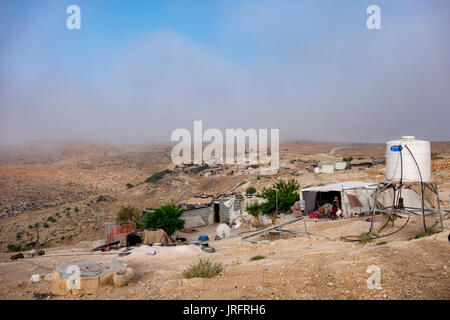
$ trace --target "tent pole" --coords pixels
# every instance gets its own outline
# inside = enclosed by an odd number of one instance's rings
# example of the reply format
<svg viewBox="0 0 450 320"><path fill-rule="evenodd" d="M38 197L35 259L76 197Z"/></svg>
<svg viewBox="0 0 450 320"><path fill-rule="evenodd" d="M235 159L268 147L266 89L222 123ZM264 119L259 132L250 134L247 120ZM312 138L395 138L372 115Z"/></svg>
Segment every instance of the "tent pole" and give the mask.
<svg viewBox="0 0 450 320"><path fill-rule="evenodd" d="M374 224L375 215L377 203L378 194L380 187L380 181L377 186L377 189L375 195L374 205L372 213L372 217L371 224L370 228L369 233L372 233Z"/></svg>
<svg viewBox="0 0 450 320"><path fill-rule="evenodd" d="M437 205L439 213L440 218L441 230L441 231L444 230L443 221L442 213L441 211L440 204L440 200L439 195L438 188L436 183L433 183L433 188L437 197Z"/></svg>

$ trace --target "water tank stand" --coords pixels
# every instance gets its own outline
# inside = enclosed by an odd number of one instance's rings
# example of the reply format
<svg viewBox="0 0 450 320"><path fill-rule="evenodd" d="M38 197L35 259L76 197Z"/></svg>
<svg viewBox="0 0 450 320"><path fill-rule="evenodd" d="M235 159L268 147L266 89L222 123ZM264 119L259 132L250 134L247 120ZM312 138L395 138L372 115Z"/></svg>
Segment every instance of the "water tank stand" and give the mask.
<svg viewBox="0 0 450 320"><path fill-rule="evenodd" d="M439 214L441 228L440 231L444 230L442 212L440 206L440 202L438 188L436 182L414 182L384 181L380 181L377 186L372 214L371 224L369 233L373 232L375 217L375 213L385 213L390 215L396 215L403 216L402 213L406 213L412 215L422 216L423 231L427 232L426 220L426 216L437 214ZM399 201L396 202L396 193L402 189L411 189L419 195L421 202L421 207L409 207L405 206ZM393 202L392 206L378 208L378 202L377 202L379 195L389 189L393 189ZM437 203L437 208L436 210L425 208L424 193L426 188L430 190L436 197ZM419 184L420 186L420 194L413 188Z"/></svg>

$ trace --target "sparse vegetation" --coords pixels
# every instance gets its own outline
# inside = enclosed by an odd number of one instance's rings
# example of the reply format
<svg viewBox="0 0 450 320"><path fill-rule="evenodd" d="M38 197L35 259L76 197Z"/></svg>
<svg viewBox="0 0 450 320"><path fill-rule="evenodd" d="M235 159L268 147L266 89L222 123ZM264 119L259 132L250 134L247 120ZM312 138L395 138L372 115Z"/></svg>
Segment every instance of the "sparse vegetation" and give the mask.
<svg viewBox="0 0 450 320"><path fill-rule="evenodd" d="M341 160L345 162L349 162L353 161L353 157L347 157L349 158L345 157Z"/></svg>
<svg viewBox="0 0 450 320"><path fill-rule="evenodd" d="M432 230L429 229L425 232L419 232L419 233L415 235L414 239L418 239L424 237L433 235L435 232Z"/></svg>
<svg viewBox="0 0 450 320"><path fill-rule="evenodd" d="M8 250L14 252L18 252L23 250L22 246L19 244L17 245L13 244L9 244L7 247Z"/></svg>
<svg viewBox="0 0 450 320"><path fill-rule="evenodd" d="M172 171L168 169L165 169L165 170L158 172L149 177L145 180L145 183L155 183L162 179L166 174L168 174L172 173Z"/></svg>
<svg viewBox="0 0 450 320"><path fill-rule="evenodd" d="M132 188L135 186L133 184L129 183L127 183L126 186L128 189Z"/></svg>
<svg viewBox="0 0 450 320"><path fill-rule="evenodd" d="M250 261L255 261L264 259L267 257L260 255L255 255L257 256L252 256L254 257L250 258Z"/></svg>
<svg viewBox="0 0 450 320"><path fill-rule="evenodd" d="M192 172L197 173L202 172L202 171L210 168L211 167L207 164L205 164L196 168L192 169Z"/></svg>
<svg viewBox="0 0 450 320"><path fill-rule="evenodd" d="M376 243L376 245L383 245L389 243L386 241L383 241Z"/></svg>
<svg viewBox="0 0 450 320"><path fill-rule="evenodd" d="M180 219L180 218L184 211L179 205L177 206L172 203L155 209L154 212L147 214L145 220L145 228L150 229L150 228L163 229L169 235L173 234L176 230L184 228L184 220Z"/></svg>
<svg viewBox="0 0 450 320"><path fill-rule="evenodd" d="M248 195L251 195L256 193L256 189L253 187L248 187L246 191L247 196Z"/></svg>
<svg viewBox="0 0 450 320"><path fill-rule="evenodd" d="M106 201L109 199L105 196L101 195L99 195L96 200L96 202Z"/></svg>
<svg viewBox="0 0 450 320"><path fill-rule="evenodd" d="M137 228L143 228L143 223L141 219L140 211L138 208L134 207L121 207L118 213L116 220L116 222L118 222L133 221L136 225Z"/></svg>
<svg viewBox="0 0 450 320"><path fill-rule="evenodd" d="M184 278L188 279L195 278L211 278L221 273L223 269L222 263L215 263L208 259L201 259L196 263L189 265L183 273Z"/></svg>
<svg viewBox="0 0 450 320"><path fill-rule="evenodd" d="M49 225L46 221L43 225L44 228L49 228Z"/></svg>
<svg viewBox="0 0 450 320"><path fill-rule="evenodd" d="M47 219L47 221L55 223L53 222L56 222L56 219L52 216L49 216Z"/></svg>
<svg viewBox="0 0 450 320"><path fill-rule="evenodd" d="M75 207L74 210L75 213L79 212L79 211L78 207Z"/></svg>
<svg viewBox="0 0 450 320"><path fill-rule="evenodd" d="M378 234L374 233L363 233L359 235L359 243L364 244L365 244L372 242L377 236L378 238Z"/></svg>
<svg viewBox="0 0 450 320"><path fill-rule="evenodd" d="M255 202L248 206L246 208L247 213L251 215L253 218L255 223L258 223L259 219L258 219L262 209L260 204L258 204L255 200Z"/></svg>

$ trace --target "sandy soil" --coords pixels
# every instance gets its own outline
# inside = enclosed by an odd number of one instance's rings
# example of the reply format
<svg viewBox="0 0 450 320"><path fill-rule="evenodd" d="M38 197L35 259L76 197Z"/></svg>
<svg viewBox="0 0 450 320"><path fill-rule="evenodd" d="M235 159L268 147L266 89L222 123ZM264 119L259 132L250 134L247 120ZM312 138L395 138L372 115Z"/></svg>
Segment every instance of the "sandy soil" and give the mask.
<svg viewBox="0 0 450 320"><path fill-rule="evenodd" d="M445 230L437 234L415 240L407 240L420 231L420 222L414 221L396 235L364 244L340 240L343 235L357 235L368 230L369 222L364 218L336 221L322 221L308 220L307 225L310 237L304 235L286 236L272 235L272 241L264 240L253 243L242 241L239 233L246 229L233 230L231 238L209 242L216 250L215 254L203 252L198 245L190 245L171 247L151 247L144 245L133 249L130 255L118 258L133 268L136 274L132 284L121 288L104 287L92 294L54 297L50 299L450 299L450 243L448 239L450 227L449 220L445 220ZM0 299L34 299L34 293L50 293L50 283L48 276L56 266L62 263L78 261L87 257L77 256L40 257L9 262L3 253L0 265ZM223 264L224 269L221 274L211 279L183 279L182 272L190 264L202 257L212 259ZM366 282L370 274L365 271L372 265L380 266L382 290L368 289ZM84 252L100 243L87 241L70 248L50 249L47 254L63 254ZM200 232L186 237L196 239L201 233L214 237L215 225L196 229ZM36 273L42 274L43 280L37 283L29 283L29 278ZM303 231L303 224L298 222L289 226L290 230ZM267 258L257 261L249 261L254 255L262 255ZM379 216L376 226L382 225L384 219ZM148 255L148 249L156 250L156 255ZM99 259L109 259L112 255L100 255ZM385 239L386 244L376 245ZM396 221L398 227L402 221Z"/></svg>
<svg viewBox="0 0 450 320"><path fill-rule="evenodd" d="M178 203L200 194L242 193L251 185L259 191L280 179L296 179L302 187L347 181L377 182L384 179L385 165L377 165L361 170L357 168L326 174L317 175L306 170L312 163L333 163L348 155L357 158L383 157L385 144L326 143L298 141L281 143L280 152L280 171L274 176L260 176L257 171L231 165L225 173L209 176L182 172L168 176L155 184L144 183L145 179L157 171L175 168L170 163L170 147L166 145L156 146L117 146L82 143L0 149L0 291L0 299L34 299L34 293L50 293L50 283L46 278L59 264L76 261L87 257L66 255L86 252L102 243L104 222L114 221L120 206L132 206L142 209L172 202ZM254 243L240 241L239 233L246 229L233 230L232 238L209 242L216 250L215 254L206 253L197 246L153 248L158 252L153 256L147 254L149 247L135 248L129 256L121 257L137 272L133 283L123 288L104 288L91 295L57 297L53 299L408 299L450 299L448 221L442 233L415 240L408 240L421 231L420 221L413 220L401 232L365 245L342 241L341 237L368 232L369 224L364 218L337 221L308 221L309 238L304 235L272 235L270 240ZM442 208L450 208L450 142L432 142L432 151L438 155L433 161L433 176L438 185ZM182 270L202 257L208 257L223 264L224 271L213 279L183 279ZM34 240L36 235L35 223L43 225L39 232L47 256L11 262L7 246L11 244L24 246ZM382 276L382 290L367 289L366 280L371 275L365 271L372 265L380 266ZM199 233L181 235L192 240L203 234L214 237L216 225L198 228ZM30 275L40 273L44 280L37 283L29 283ZM250 257L264 254L265 259L250 262ZM405 219L397 219L394 227L400 227ZM288 227L302 231L302 223ZM102 254L98 259L108 259L113 256ZM98 201L98 196L107 197L107 201ZM377 226L383 223L383 218L379 216ZM135 186L129 189L125 183L131 183ZM55 254L64 256L50 257Z"/></svg>

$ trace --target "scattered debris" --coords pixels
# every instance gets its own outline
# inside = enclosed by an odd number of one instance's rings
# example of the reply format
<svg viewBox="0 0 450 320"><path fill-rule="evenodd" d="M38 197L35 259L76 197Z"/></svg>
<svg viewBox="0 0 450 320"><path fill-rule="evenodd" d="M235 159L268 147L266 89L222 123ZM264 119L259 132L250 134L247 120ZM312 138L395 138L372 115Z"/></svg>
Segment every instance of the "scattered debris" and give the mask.
<svg viewBox="0 0 450 320"><path fill-rule="evenodd" d="M16 254L10 257L12 258L9 258L13 261L20 259L24 259L25 258L23 254L24 253L19 253L17 254Z"/></svg>
<svg viewBox="0 0 450 320"><path fill-rule="evenodd" d="M208 245L202 245L201 250L208 253L213 253L215 252L215 248L211 247Z"/></svg>
<svg viewBox="0 0 450 320"><path fill-rule="evenodd" d="M34 294L33 292L33 297L38 300L44 300L44 299L48 300L48 299L56 297L56 295L52 293L39 293L35 292Z"/></svg>
<svg viewBox="0 0 450 320"><path fill-rule="evenodd" d="M33 274L30 279L31 282L37 282L41 281L41 279L40 274Z"/></svg>

